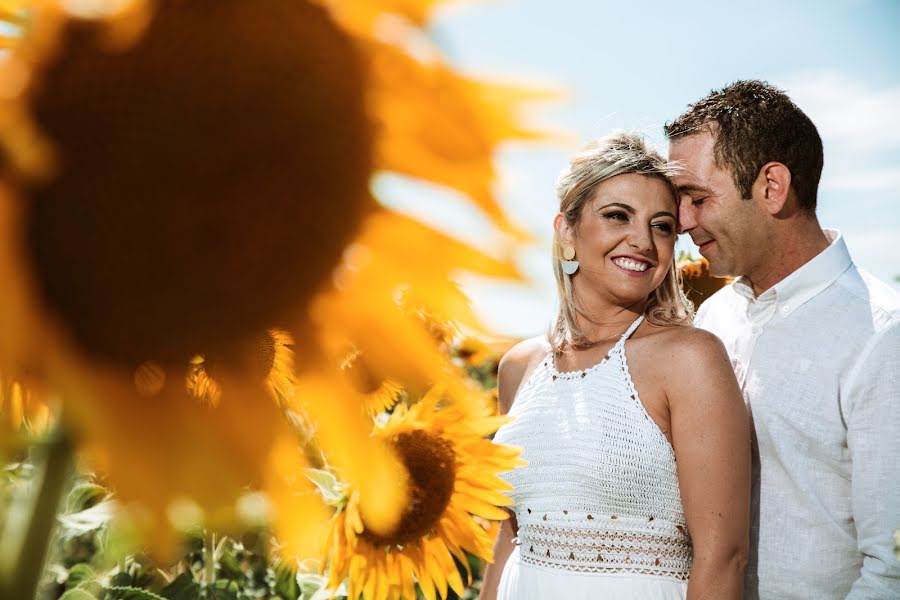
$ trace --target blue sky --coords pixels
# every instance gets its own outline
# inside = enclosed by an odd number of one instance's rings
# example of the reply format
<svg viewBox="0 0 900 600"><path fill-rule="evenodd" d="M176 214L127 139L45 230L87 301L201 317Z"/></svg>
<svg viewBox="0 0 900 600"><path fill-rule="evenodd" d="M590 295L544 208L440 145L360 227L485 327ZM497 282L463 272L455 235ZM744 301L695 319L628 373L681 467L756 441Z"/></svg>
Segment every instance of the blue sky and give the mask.
<svg viewBox="0 0 900 600"><path fill-rule="evenodd" d="M511 0L450 5L439 12L430 34L452 63L467 73L506 81L547 84L569 90L566 102L532 111L527 115L531 122L569 132L572 142L544 147L524 145L506 147L497 155L502 177L496 191L507 208L537 239L534 247L522 253L518 261L532 283L512 286L463 278L463 285L487 323L500 332L520 337L543 333L553 312L555 293L549 266L551 221L557 207L552 185L567 159L580 145L613 129L636 129L645 133L663 152L666 148L661 126L707 92L737 79L760 78L784 88L817 125L825 145L825 162L818 211L821 224L842 229L856 263L900 290L894 277L900 274L900 26L900 2L888 0L838 0L830 2L756 2L751 5L716 2L577 2L573 0ZM458 197L395 181L382 182L390 203L479 246L490 248L494 234L483 218Z"/></svg>

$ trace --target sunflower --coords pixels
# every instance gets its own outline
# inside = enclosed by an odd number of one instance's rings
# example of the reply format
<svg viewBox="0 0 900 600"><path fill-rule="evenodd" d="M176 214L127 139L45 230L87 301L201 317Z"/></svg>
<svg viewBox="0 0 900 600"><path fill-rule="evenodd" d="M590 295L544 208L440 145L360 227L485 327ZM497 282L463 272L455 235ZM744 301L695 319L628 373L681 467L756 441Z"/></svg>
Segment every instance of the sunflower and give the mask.
<svg viewBox="0 0 900 600"><path fill-rule="evenodd" d="M347 374L348 378L355 389L364 395L364 408L366 413L373 417L391 409L399 400L403 392L403 387L391 379L381 379L374 377L363 354L358 350L352 350L341 364L342 371Z"/></svg>
<svg viewBox="0 0 900 600"><path fill-rule="evenodd" d="M729 277L723 278L713 277L709 271L708 262L705 258L693 259L688 257L679 261L677 266L681 273L683 285L685 293L694 305L696 310L704 301L717 291L730 283L734 279Z"/></svg>
<svg viewBox="0 0 900 600"><path fill-rule="evenodd" d="M461 596L466 586L456 562L468 570L467 552L491 562L496 523L487 525L482 519L504 520L512 500L503 493L511 488L497 475L521 465L518 450L494 444L483 436L494 432L507 418L490 416L486 409L479 415L462 413L459 403L446 401L454 394L461 392L452 385L435 385L421 401L408 408L399 404L389 420L373 434L390 444L408 472L407 501L399 524L388 534L372 533L358 509L361 494L351 487L344 504L333 518L325 556L329 588L335 589L348 577L349 597L370 600L415 598L415 580L427 598L446 597L448 587Z"/></svg>
<svg viewBox="0 0 900 600"><path fill-rule="evenodd" d="M294 392L294 347L292 335L284 330L271 329L258 338L253 348L253 354L251 358L252 368L264 383L272 398L280 406L284 406ZM214 374L217 368L215 360L198 354L190 362L186 382L188 392L194 397L212 406L218 405L222 392Z"/></svg>
<svg viewBox="0 0 900 600"><path fill-rule="evenodd" d="M306 329L305 308L330 273L363 216L376 208L367 191L371 169L372 125L367 112L362 61L352 40L321 6L301 0L158 1L139 31L134 28L145 2L110 2L111 13L86 17L87 2L28 2L30 18L11 54L0 64L2 169L0 173L0 272L7 290L0 301L0 368L33 363L62 399L65 425L87 450L95 468L107 475L124 504L140 502L154 550L171 557L175 537L167 517L171 503L187 497L202 507L208 527L236 526L235 506L247 487L263 487L278 439L289 434L287 419L267 395L250 360L258 337L276 323L289 323L294 333ZM197 353L216 357L217 407L199 406L184 387L184 368ZM268 382L272 391L290 394L293 387L282 379ZM318 223L298 234L304 223Z"/></svg>
<svg viewBox="0 0 900 600"><path fill-rule="evenodd" d="M370 191L371 176L384 169L464 192L511 241L525 238L491 193L495 178L493 151L507 139L534 139L542 135L520 125L519 106L547 94L470 79L453 71L423 34L436 2L305 0L31 0L0 3L0 16L21 27L0 67L0 276L6 288L0 299L0 368L34 363L62 400L64 425L79 439L125 503L141 503L154 547L162 552L173 539L166 516L171 502L186 496L202 507L209 527L234 523L234 506L247 487L272 490L286 537L298 539L315 522L284 519L290 499L306 493L284 465L303 464L302 449L292 442L282 405L315 421L316 441L359 493L357 507L371 531L388 532L399 517L405 490L382 491L384 480L406 480L386 439L369 437L363 396L346 384L339 365L348 346L363 352L373 379L415 391L447 377L461 378L419 317L398 306L398 298L476 327L471 307L449 278L462 269L498 277L519 277L510 255L490 256L380 206ZM275 327L285 330L303 350L302 365L276 365L264 386L252 360L260 336ZM411 249L442 248L430 262L410 260ZM190 393L183 384L186 365L193 382ZM432 50L426 59L410 43Z"/></svg>

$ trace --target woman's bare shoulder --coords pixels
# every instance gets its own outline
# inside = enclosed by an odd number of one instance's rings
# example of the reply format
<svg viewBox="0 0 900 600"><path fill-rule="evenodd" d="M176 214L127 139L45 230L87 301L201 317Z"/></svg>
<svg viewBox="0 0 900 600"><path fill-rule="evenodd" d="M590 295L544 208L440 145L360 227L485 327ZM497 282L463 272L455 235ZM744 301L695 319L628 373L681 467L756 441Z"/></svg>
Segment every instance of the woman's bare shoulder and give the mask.
<svg viewBox="0 0 900 600"><path fill-rule="evenodd" d="M696 358L700 355L707 354L719 355L724 353L724 346L719 338L714 334L706 330L690 325L660 326L652 325L646 337L655 337L653 346L662 353L676 353L680 356L684 356L688 358Z"/></svg>
<svg viewBox="0 0 900 600"><path fill-rule="evenodd" d="M652 363L662 370L668 397L672 400L679 396L682 390L722 390L737 391L733 369L725 347L721 340L711 332L692 326L658 327L657 339L658 343L652 345Z"/></svg>
<svg viewBox="0 0 900 600"><path fill-rule="evenodd" d="M521 384L549 353L551 348L546 336L538 336L520 342L508 350L501 359L498 368L498 379L500 410L504 413L509 411L516 393Z"/></svg>
<svg viewBox="0 0 900 600"><path fill-rule="evenodd" d="M525 367L530 363L544 357L550 351L551 347L546 337L542 335L527 339L517 343L505 353L500 362L500 366L508 365L508 368L513 367Z"/></svg>

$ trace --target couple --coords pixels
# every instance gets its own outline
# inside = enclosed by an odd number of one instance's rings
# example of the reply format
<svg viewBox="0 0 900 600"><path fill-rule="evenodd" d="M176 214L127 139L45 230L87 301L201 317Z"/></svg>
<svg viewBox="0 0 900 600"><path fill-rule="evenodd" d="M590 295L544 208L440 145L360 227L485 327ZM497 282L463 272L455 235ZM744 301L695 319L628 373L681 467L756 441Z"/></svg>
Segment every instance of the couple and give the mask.
<svg viewBox="0 0 900 600"><path fill-rule="evenodd" d="M500 410L517 418L499 430L494 441L522 446L528 465L507 474L516 504L495 543L496 562L486 570L481 598L505 600L561 599L867 599L900 598L900 564L894 558L893 533L900 523L900 296L853 264L840 233L820 228L814 211L824 152L815 125L784 93L761 81L741 81L706 96L667 127L671 162L667 162L632 134L611 135L575 157L556 185L561 209L555 220L555 267L561 309L549 336L520 343L502 359L499 377ZM689 233L715 275L739 278L703 303L691 327L692 311L680 290L673 254L677 232Z"/></svg>

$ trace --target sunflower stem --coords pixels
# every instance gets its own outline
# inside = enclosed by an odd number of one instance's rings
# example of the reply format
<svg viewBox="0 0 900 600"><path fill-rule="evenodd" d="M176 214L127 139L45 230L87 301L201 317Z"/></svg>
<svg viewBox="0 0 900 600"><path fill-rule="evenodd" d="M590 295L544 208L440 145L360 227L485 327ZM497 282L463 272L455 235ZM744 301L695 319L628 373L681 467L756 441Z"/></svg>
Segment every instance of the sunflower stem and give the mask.
<svg viewBox="0 0 900 600"><path fill-rule="evenodd" d="M215 550L216 544L216 536L214 531L207 532L206 549L205 574L205 580L208 587L214 586L215 582L215 564L216 554Z"/></svg>
<svg viewBox="0 0 900 600"><path fill-rule="evenodd" d="M61 429L52 434L47 442L42 446L43 456L37 459L41 466L32 485L28 487L23 497L19 497L12 503L0 539L0 598L34 599L42 575L59 508L74 471L74 454L68 435Z"/></svg>

